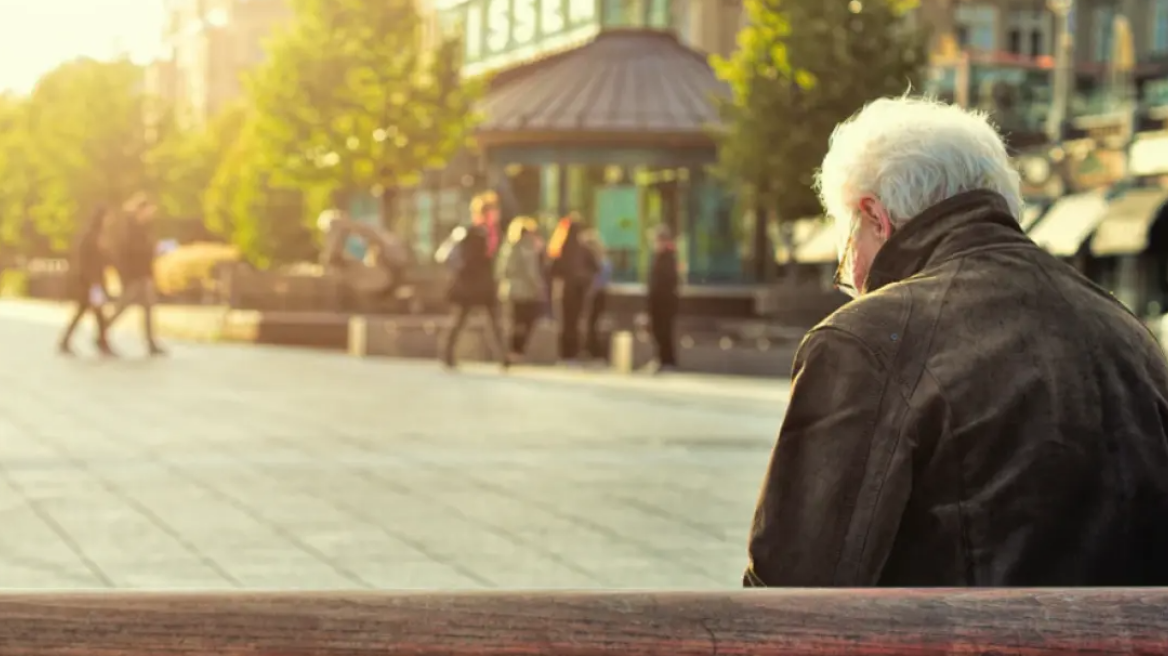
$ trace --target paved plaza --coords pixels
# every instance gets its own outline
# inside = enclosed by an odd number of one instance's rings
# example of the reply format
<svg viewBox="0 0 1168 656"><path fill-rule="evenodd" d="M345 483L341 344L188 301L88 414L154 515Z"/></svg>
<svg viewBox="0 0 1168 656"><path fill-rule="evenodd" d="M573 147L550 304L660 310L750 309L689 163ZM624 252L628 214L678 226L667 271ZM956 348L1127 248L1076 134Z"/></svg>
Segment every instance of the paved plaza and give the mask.
<svg viewBox="0 0 1168 656"><path fill-rule="evenodd" d="M76 360L54 355L61 311L0 301L0 586L10 588L361 589L392 588L730 588L738 585L752 507L783 408L784 384L691 378L624 378L600 372L518 371L508 376L484 367L448 374L432 363L356 359L339 354L252 346L170 344L171 357L149 361L129 327L114 340L124 359L104 362L88 354L88 331L78 334Z"/></svg>

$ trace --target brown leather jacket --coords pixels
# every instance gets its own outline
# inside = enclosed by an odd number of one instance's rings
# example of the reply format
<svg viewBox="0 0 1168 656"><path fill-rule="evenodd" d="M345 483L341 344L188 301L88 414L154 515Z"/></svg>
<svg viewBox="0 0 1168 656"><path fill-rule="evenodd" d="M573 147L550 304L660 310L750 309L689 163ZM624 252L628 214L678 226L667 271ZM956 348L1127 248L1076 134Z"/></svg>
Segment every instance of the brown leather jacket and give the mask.
<svg viewBox="0 0 1168 656"><path fill-rule="evenodd" d="M1168 370L1163 352L1148 330L1110 295L1034 244L1019 228L1002 197L986 190L958 195L931 208L896 232L876 256L863 296L830 316L805 337L796 357L791 398L757 508L749 547L751 564L743 580L747 586L1093 586L1168 585Z"/></svg>

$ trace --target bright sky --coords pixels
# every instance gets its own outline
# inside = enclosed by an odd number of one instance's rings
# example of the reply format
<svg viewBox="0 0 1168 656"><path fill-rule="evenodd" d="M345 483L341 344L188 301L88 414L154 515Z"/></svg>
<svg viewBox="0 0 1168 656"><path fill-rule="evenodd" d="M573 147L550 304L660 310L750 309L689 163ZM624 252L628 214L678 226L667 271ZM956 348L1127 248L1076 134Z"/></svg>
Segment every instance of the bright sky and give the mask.
<svg viewBox="0 0 1168 656"><path fill-rule="evenodd" d="M40 76L60 63L79 56L110 58L120 51L128 52L135 58L149 58L156 52L163 24L163 0L0 0L0 90L29 91Z"/></svg>

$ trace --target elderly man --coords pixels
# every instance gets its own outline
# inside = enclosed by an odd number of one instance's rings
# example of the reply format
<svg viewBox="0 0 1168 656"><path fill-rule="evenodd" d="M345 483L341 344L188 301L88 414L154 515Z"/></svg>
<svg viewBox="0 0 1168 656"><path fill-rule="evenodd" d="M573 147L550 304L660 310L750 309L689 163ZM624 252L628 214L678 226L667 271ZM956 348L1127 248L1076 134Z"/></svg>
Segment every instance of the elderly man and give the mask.
<svg viewBox="0 0 1168 656"><path fill-rule="evenodd" d="M982 115L925 100L904 98L875 101L836 129L818 181L822 201L841 237L839 284L856 298L807 334L796 355L791 398L758 503L749 544L751 562L743 581L748 586L1093 586L1168 585L1168 367L1160 347L1140 321L1104 291L1035 245L1016 223L1021 203L1018 180L1000 136Z"/></svg>

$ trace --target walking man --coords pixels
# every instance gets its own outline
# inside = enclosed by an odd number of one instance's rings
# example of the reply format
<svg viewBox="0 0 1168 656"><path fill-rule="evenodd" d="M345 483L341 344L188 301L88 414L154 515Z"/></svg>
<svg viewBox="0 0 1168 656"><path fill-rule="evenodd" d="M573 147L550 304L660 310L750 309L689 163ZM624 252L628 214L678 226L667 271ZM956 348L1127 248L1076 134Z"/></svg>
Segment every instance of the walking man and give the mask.
<svg viewBox="0 0 1168 656"><path fill-rule="evenodd" d="M156 250L156 242L153 223L156 208L144 194L137 194L125 204L122 215L117 217L118 223L113 231L116 254L115 263L122 286L121 294L115 304L114 312L109 318L109 325L113 325L129 306L138 305L143 315L143 326L148 353L152 356L165 355L165 351L158 345L154 335L152 311L156 293L153 268Z"/></svg>
<svg viewBox="0 0 1168 656"><path fill-rule="evenodd" d="M95 345L100 353L107 356L114 356L107 337L107 324L102 308L107 292L104 277L104 270L107 264L101 245L104 224L108 214L106 208L98 208L82 227L75 244L73 255L70 262L69 276L70 296L76 304L76 309L60 339L59 352L64 355L73 355L70 342L76 329L86 314L93 315L97 331Z"/></svg>

